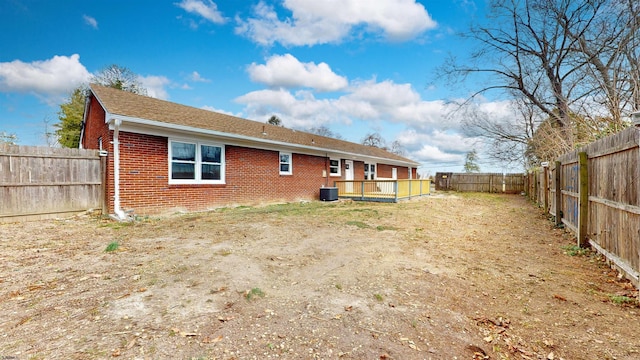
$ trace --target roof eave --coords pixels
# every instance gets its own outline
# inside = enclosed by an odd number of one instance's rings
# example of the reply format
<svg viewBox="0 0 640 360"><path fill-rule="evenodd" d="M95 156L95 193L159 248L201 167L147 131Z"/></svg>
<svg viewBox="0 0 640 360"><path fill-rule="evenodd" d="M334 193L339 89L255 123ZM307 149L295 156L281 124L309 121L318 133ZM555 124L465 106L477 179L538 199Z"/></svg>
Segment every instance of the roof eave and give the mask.
<svg viewBox="0 0 640 360"><path fill-rule="evenodd" d="M171 131L190 133L238 141L239 142L246 142L260 144L267 144L272 146L303 150L306 152L315 154L319 153L341 155L350 158L364 158L378 161L384 163L416 167L420 164L412 161L407 162L399 160L334 149L293 143L236 134L182 125L168 123L146 119L108 113L105 109L105 122L111 124L110 120L121 120L123 124L128 123L146 127Z"/></svg>

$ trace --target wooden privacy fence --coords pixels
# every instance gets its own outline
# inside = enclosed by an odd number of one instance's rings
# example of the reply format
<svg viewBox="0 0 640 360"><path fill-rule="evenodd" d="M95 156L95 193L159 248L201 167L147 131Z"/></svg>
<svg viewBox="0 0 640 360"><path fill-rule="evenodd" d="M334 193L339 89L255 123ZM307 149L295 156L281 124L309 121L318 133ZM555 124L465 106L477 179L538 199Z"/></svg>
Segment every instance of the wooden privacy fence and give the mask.
<svg viewBox="0 0 640 360"><path fill-rule="evenodd" d="M632 127L614 135L599 140L578 150L563 155L547 166L530 171L527 178L527 195L546 210L546 212L554 216L557 224L563 224L576 234L578 245L583 246L590 245L604 255L636 285L640 285L640 127Z"/></svg>
<svg viewBox="0 0 640 360"><path fill-rule="evenodd" d="M102 177L104 164L97 150L68 149L0 144L0 222L51 217L93 209L101 209L103 205Z"/></svg>
<svg viewBox="0 0 640 360"><path fill-rule="evenodd" d="M525 182L525 175L521 173L509 173L505 174L499 173L442 173L436 172L435 189L445 191L476 192L503 193L519 194L525 190L524 186Z"/></svg>

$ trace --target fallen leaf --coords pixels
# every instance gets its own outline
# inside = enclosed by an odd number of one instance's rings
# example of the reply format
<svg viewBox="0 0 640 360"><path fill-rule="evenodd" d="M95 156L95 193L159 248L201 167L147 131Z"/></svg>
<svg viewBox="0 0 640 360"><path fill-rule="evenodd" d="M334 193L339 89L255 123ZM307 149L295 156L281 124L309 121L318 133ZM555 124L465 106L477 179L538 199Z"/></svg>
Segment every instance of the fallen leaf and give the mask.
<svg viewBox="0 0 640 360"><path fill-rule="evenodd" d="M554 294L554 298L562 301L566 301L568 300L564 297L560 295L556 294Z"/></svg>
<svg viewBox="0 0 640 360"><path fill-rule="evenodd" d="M202 342L205 343L215 343L219 342L223 340L223 336L221 335L217 337L213 339L212 339L209 337L208 336L203 339Z"/></svg>
<svg viewBox="0 0 640 360"><path fill-rule="evenodd" d="M484 338L483 339L485 342L490 343L494 340L492 335L490 335Z"/></svg>

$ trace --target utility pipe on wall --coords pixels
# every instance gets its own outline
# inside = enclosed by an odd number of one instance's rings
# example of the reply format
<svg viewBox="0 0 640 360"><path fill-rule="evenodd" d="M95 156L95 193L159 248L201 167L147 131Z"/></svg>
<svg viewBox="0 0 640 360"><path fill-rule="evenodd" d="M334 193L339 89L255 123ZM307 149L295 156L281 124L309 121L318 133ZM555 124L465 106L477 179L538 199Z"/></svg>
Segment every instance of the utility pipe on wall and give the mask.
<svg viewBox="0 0 640 360"><path fill-rule="evenodd" d="M119 133L119 129L122 122L120 119L113 119L114 125L113 145L114 147L114 213L118 220L126 220L126 215L121 208L120 199L120 166Z"/></svg>

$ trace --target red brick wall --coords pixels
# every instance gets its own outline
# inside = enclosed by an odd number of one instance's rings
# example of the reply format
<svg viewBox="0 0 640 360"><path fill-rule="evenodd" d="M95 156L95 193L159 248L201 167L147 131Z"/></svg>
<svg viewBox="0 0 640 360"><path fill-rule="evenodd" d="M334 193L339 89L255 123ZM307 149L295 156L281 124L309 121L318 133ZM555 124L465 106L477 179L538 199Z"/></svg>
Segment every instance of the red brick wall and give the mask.
<svg viewBox="0 0 640 360"><path fill-rule="evenodd" d="M108 133L108 127L105 123L105 113L95 97L91 97L89 112L84 127L84 136L82 140L82 147L88 149L98 149L98 138L103 137L103 147L106 148L110 140L107 139Z"/></svg>
<svg viewBox="0 0 640 360"><path fill-rule="evenodd" d="M364 162L360 161L354 161L354 180L358 181L359 180L364 180Z"/></svg>
<svg viewBox="0 0 640 360"><path fill-rule="evenodd" d="M391 165L381 164L377 164L377 169L376 178L387 178L392 179L392 169L395 168L397 169L397 179L400 180L404 179L408 179L408 167L397 166ZM413 169L412 172L415 176L415 171ZM414 175L413 179L415 179Z"/></svg>
<svg viewBox="0 0 640 360"><path fill-rule="evenodd" d="M293 175L279 175L279 155L277 151L262 150L226 145L225 150L225 167L226 179L225 184L200 184L192 185L168 183L168 138L120 132L119 136L121 156L121 168L120 191L121 205L124 210L132 209L138 214L150 214L177 208L193 211L235 204L251 204L276 201L294 201L304 199L318 199L319 189L327 180L321 176L326 163L325 158L298 154L293 153L292 160Z"/></svg>

